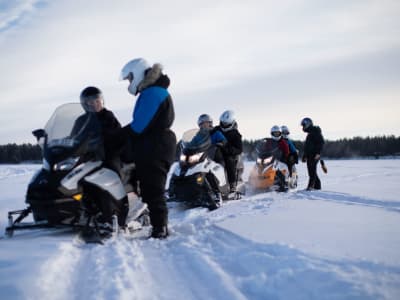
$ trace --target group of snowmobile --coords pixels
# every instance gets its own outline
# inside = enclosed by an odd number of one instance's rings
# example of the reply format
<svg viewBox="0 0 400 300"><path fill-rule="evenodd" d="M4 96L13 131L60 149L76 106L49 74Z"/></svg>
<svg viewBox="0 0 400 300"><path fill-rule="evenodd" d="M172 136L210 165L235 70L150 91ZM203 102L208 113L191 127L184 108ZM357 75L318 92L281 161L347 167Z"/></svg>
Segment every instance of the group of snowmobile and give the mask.
<svg viewBox="0 0 400 300"><path fill-rule="evenodd" d="M10 237L18 230L41 228L75 228L86 242L100 242L103 238L115 235L122 231L133 231L149 225L149 211L129 182L129 177L132 173L133 164L121 164L119 168L112 168L106 165L97 153L103 142L99 125L92 114L86 114L79 103L71 103L62 105L56 109L43 129L35 130L33 133L42 149L43 159L42 168L36 172L28 185L25 201L27 205L25 209L8 212L8 224L5 234ZM242 156L238 155L236 164L237 180L235 192L231 191L224 166L213 160L212 148L217 146L211 144L209 130L193 129L184 133L180 143L178 160L171 167L169 185L167 189L168 201L182 202L186 207L206 207L212 210L221 206L224 201L240 199L243 194L275 190L282 191L282 187L292 189L297 187L297 173L294 165L289 172L288 166L280 160L280 153L276 146L269 138L259 142L256 147L257 159L250 172L248 183L242 180L243 166ZM24 221L28 216L32 217L33 221Z"/></svg>

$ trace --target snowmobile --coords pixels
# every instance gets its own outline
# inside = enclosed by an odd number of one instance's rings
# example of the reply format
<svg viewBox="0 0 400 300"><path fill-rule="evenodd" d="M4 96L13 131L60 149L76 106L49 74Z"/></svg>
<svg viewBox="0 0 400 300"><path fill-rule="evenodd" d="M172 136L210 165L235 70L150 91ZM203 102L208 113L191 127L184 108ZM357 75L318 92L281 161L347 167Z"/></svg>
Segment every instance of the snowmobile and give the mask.
<svg viewBox="0 0 400 300"><path fill-rule="evenodd" d="M68 103L57 108L43 129L32 131L42 149L43 161L42 168L35 173L28 186L25 201L27 205L26 209L8 212L9 225L6 229L6 235L11 237L16 230L54 227L59 228L70 227L78 229L85 241L96 240L117 233L120 226L124 226L130 220L136 222L136 225L149 225L148 207L130 193L128 198L129 189L122 183L119 173L105 166L103 160L104 155L103 140L101 133L101 127L95 113L85 113L79 103ZM28 215L32 215L34 222L22 222ZM128 176L129 171L120 175ZM123 168L121 172L128 168Z"/></svg>
<svg viewBox="0 0 400 300"><path fill-rule="evenodd" d="M223 200L228 200L239 199L241 194L245 192L244 185L240 178L243 171L243 161L239 160L237 169L239 181L237 185L237 192L230 194L230 187L227 178L226 170L223 165L213 160L213 154L217 146L211 145L210 135L208 130L200 129L193 129L185 132L180 143L181 151L179 162L175 162L171 167L170 173L171 175L168 192L168 200L172 201L185 203L187 207L206 207L213 211L221 205Z"/></svg>
<svg viewBox="0 0 400 300"><path fill-rule="evenodd" d="M282 156L282 153L275 141L269 138L266 138L257 143L256 148L257 157L256 162L252 169L251 169L248 181L250 188L253 192L262 191L286 191L288 188L293 189L297 187L297 179L298 177L295 165L292 166L292 175L289 177L289 170L287 165L278 159Z"/></svg>

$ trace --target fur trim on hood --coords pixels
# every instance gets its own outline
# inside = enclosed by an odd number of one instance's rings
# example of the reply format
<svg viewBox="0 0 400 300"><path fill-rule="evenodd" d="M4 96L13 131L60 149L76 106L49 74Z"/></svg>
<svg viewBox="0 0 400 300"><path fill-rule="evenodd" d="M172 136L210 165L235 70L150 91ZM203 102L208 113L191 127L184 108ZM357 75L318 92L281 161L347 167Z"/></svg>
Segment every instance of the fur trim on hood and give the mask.
<svg viewBox="0 0 400 300"><path fill-rule="evenodd" d="M151 68L147 70L145 74L145 78L142 80L138 86L138 90L139 92L148 87L152 85L161 77L162 73L163 66L159 63L155 63Z"/></svg>

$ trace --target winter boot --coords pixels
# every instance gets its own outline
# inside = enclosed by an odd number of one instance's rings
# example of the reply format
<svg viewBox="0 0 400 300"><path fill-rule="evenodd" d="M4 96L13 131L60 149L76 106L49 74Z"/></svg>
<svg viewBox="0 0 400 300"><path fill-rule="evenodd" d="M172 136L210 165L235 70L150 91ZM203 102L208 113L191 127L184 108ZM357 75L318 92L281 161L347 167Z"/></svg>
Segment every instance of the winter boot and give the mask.
<svg viewBox="0 0 400 300"><path fill-rule="evenodd" d="M220 207L221 203L220 199L218 195L218 193L210 193L210 198L209 196L208 204L207 206L210 211L214 210Z"/></svg>
<svg viewBox="0 0 400 300"><path fill-rule="evenodd" d="M154 226L152 229L151 238L163 239L167 238L169 234L168 229L169 228L165 225L163 226Z"/></svg>

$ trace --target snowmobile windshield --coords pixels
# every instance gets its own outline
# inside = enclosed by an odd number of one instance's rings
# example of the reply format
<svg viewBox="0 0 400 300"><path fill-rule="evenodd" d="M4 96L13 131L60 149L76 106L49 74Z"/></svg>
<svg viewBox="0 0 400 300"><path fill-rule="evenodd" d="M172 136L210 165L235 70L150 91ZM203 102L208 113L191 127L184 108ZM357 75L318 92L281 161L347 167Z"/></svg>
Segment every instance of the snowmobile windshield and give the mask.
<svg viewBox="0 0 400 300"><path fill-rule="evenodd" d="M206 129L193 129L185 132L182 138L182 145L184 150L185 154L200 152L202 152L208 149L211 145L211 141L209 131Z"/></svg>
<svg viewBox="0 0 400 300"><path fill-rule="evenodd" d="M279 150L278 143L274 140L269 138L259 141L256 145L256 151L259 158L265 158L270 156L279 157L280 153L280 148Z"/></svg>
<svg viewBox="0 0 400 300"><path fill-rule="evenodd" d="M44 129L47 135L47 144L48 148L55 147L72 148L84 142L88 137L92 138L99 138L101 134L100 126L94 113L86 113L83 109L80 103L69 103L58 107L48 121Z"/></svg>

